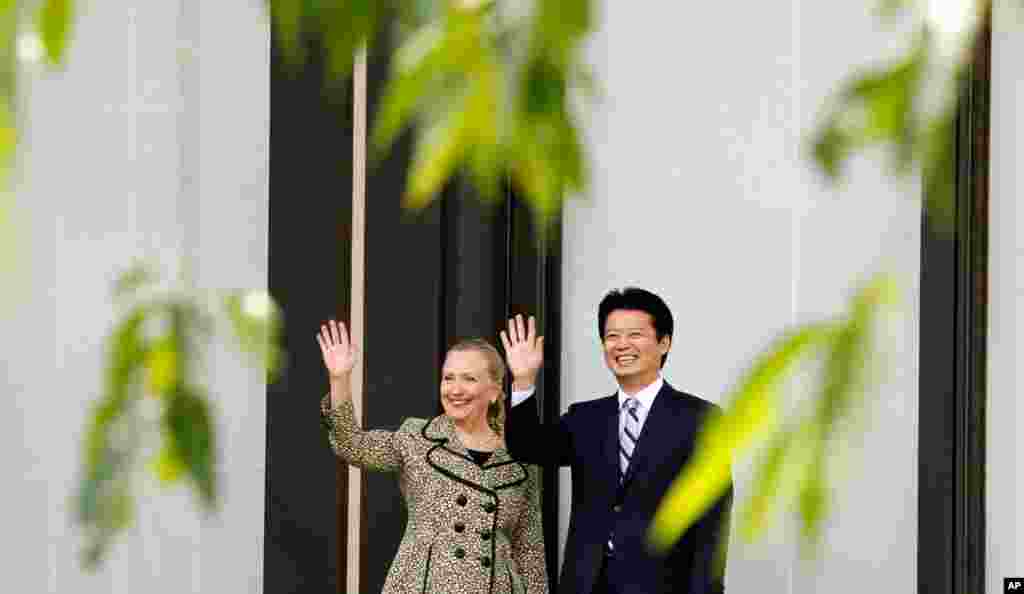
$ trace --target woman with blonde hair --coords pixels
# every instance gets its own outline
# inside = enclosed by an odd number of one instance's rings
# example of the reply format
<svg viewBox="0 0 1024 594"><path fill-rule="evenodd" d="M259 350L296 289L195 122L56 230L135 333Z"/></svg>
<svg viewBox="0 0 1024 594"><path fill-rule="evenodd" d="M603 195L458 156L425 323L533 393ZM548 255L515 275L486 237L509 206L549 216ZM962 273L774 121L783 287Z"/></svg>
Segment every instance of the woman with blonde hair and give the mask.
<svg viewBox="0 0 1024 594"><path fill-rule="evenodd" d="M508 454L504 440L505 395L503 388L505 365L497 349L482 339L463 340L449 349L443 365L440 392L443 414L431 419L407 418L397 431L363 430L356 421L351 398L351 372L357 358L344 324L330 320L317 336L330 381L330 393L321 401L321 412L333 451L347 463L370 471L396 472L408 515L406 530L384 585L383 593L405 594L413 592L455 594L529 594L549 592L541 521L539 468L514 461Z"/></svg>

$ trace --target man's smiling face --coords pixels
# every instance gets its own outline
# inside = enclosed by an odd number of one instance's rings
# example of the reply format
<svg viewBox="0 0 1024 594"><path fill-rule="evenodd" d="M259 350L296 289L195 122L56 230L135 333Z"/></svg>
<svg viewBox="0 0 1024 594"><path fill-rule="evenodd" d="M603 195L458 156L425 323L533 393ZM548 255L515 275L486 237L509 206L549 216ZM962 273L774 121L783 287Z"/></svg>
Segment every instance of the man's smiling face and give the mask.
<svg viewBox="0 0 1024 594"><path fill-rule="evenodd" d="M668 352L671 342L669 336L663 336L660 342L657 338L653 316L643 311L622 309L613 311L607 316L603 339L604 352L606 364L616 377L621 386L641 388L653 382L658 377L662 356Z"/></svg>

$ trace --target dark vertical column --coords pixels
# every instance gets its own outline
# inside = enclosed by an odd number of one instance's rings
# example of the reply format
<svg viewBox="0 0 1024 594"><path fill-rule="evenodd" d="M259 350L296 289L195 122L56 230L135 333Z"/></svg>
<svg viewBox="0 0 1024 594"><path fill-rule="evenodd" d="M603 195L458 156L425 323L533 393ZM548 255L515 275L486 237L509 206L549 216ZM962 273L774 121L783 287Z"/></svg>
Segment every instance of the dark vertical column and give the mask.
<svg viewBox="0 0 1024 594"><path fill-rule="evenodd" d="M957 118L954 158L946 166L956 172L952 221L937 221L925 216L922 226L921 328L920 353L918 592L932 594L984 594L985 584L985 429L988 245L988 103L990 76L990 18L978 36L974 62L967 68Z"/></svg>
<svg viewBox="0 0 1024 594"><path fill-rule="evenodd" d="M270 148L269 291L284 310L283 346L289 356L282 377L267 389L267 433L264 565L264 592L334 594L344 582L344 509L345 477L336 473L339 467L320 428L318 401L328 388L314 336L321 322L329 317L347 318L350 279L351 163L351 104L347 87L331 88L324 80L322 64L313 63L296 70L286 65L275 45L272 59Z"/></svg>
<svg viewBox="0 0 1024 594"><path fill-rule="evenodd" d="M957 242L944 223L937 223L926 215L922 224L920 328L919 432L918 567L919 594L952 594L953 558L954 485L955 479L955 434L956 330L955 319Z"/></svg>
<svg viewBox="0 0 1024 594"><path fill-rule="evenodd" d="M478 337L488 341L501 349L498 337L506 311L507 279L509 256L506 240L508 221L503 201L490 204L482 203L475 191L468 183L459 180L452 183L444 198L445 229L444 246L445 258L444 349L459 339Z"/></svg>
<svg viewBox="0 0 1024 594"><path fill-rule="evenodd" d="M988 273L989 106L991 38L991 16L989 12L977 37L973 62L967 70L957 129L957 219L958 255L956 363L957 375L955 387L956 426L954 435L956 479L954 495L954 591L958 594L984 594L986 581L985 568L986 533L985 492L985 430L987 347Z"/></svg>
<svg viewBox="0 0 1024 594"><path fill-rule="evenodd" d="M521 313L525 315L532 314L538 318L538 332L545 336L545 363L538 381L537 394L543 423L557 423L561 413L560 383L561 325L561 271L560 244L561 220L553 221L546 227L539 227L529 209L510 192L506 206L508 225L506 231L508 258L508 280L507 311L509 316ZM543 519L549 580L553 592L557 575L558 535L558 468L546 467L543 474Z"/></svg>

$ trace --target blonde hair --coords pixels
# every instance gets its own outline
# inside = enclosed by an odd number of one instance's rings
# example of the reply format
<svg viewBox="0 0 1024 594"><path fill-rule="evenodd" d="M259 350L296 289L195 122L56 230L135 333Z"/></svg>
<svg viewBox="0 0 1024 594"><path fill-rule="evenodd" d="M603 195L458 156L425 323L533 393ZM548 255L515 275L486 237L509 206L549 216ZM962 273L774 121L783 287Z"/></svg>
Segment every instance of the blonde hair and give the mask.
<svg viewBox="0 0 1024 594"><path fill-rule="evenodd" d="M485 340L478 338L460 340L450 347L448 352L457 352L473 351L483 354L487 362L487 371L489 376L498 386L499 395L495 402L488 404L487 413L487 423L499 435L503 435L506 414L505 406L506 395L504 389L504 379L506 370L503 358L494 346Z"/></svg>

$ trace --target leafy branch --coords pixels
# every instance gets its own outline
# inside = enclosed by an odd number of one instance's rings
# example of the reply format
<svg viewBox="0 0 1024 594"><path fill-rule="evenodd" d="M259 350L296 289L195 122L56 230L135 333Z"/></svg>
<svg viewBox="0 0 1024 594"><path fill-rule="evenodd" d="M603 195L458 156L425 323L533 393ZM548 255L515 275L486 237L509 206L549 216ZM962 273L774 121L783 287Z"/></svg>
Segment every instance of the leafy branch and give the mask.
<svg viewBox="0 0 1024 594"><path fill-rule="evenodd" d="M380 110L372 128L372 147L378 160L404 129L414 128L416 141L403 204L411 209L425 207L456 172L464 169L484 199L497 199L502 180L510 178L537 215L545 220L558 213L564 197L585 192L588 178L585 150L570 104L572 91L590 84L580 60L580 44L592 26L592 6L590 0L537 0L520 12L497 0L426 1L414 2L342 0L331 4L298 0L268 0L280 42L293 61L304 58L303 38L316 34L323 39L331 72L340 77L350 76L355 51L393 30L398 41Z"/></svg>
<svg viewBox="0 0 1024 594"><path fill-rule="evenodd" d="M39 0L34 2L21 0L0 0L0 175L0 179L4 184L18 144L18 128L17 99L20 62L26 59L39 59L53 66L62 63L72 34L75 15L75 4L73 0Z"/></svg>
<svg viewBox="0 0 1024 594"><path fill-rule="evenodd" d="M812 157L822 172L835 184L843 181L846 164L853 155L877 146L889 148L889 170L897 177L920 172L925 184L926 211L939 223L951 220L955 169L948 166L953 160L956 113L967 66L973 58L978 30L991 23L991 3L987 0L938 3L912 0L881 0L877 12L885 23L909 17L915 24L911 46L905 54L888 66L850 75L826 109L822 123L812 136ZM962 11L954 14L934 14L935 4Z"/></svg>
<svg viewBox="0 0 1024 594"><path fill-rule="evenodd" d="M682 472L659 507L648 536L655 549L666 550L726 491L733 459L763 444L764 452L756 466L752 492L739 508L740 534L753 541L770 525L771 513L780 506L798 510L805 552L818 542L829 505L829 454L841 444L839 430L862 410L870 387L869 360L877 348L871 333L892 304L894 281L880 276L855 295L846 320L803 326L762 355L729 399L729 410L706 424L691 463ZM939 223L951 221L955 172L950 166L955 148L955 116L967 66L973 58L978 30L991 23L991 4L986 0L948 4L962 7L964 11L944 20L926 12L934 5L907 0L883 0L878 9L882 19L910 16L916 25L910 50L890 66L851 76L841 87L813 140L813 158L832 182L841 182L846 162L855 154L876 146L889 147L891 173L901 177L919 169L925 181L925 211ZM816 390L806 403L808 410L782 424L777 413L780 387L800 369L801 364L815 357L824 359Z"/></svg>
<svg viewBox="0 0 1024 594"><path fill-rule="evenodd" d="M782 337L756 360L729 397L727 411L707 421L702 429L694 456L671 486L655 515L649 536L654 547L665 551L725 493L730 483L734 457L762 444L765 452L756 468L750 496L741 501L738 514L740 534L753 541L771 524L771 512L783 504L799 510L805 545L816 544L829 507L828 486L829 455L841 444L841 430L865 405L873 380L872 355L877 351L875 333L895 305L896 281L886 276L878 276L852 296L849 314L836 320L807 324ZM796 411L782 415L784 387L811 363L820 365L817 386Z"/></svg>
<svg viewBox="0 0 1024 594"><path fill-rule="evenodd" d="M572 107L574 95L589 88L592 79L581 57L581 45L594 26L591 0L539 0L514 4L485 0L266 0L278 40L295 65L304 63L307 38L318 37L326 48L330 72L341 79L350 75L356 50L381 38L396 39L396 50L370 141L378 160L404 130L411 129L416 143L404 203L411 208L425 207L456 172L464 171L485 199L497 198L502 180L511 179L539 219L554 220L567 196L586 194L589 177L586 151ZM807 541L817 539L828 504L826 453L836 444L837 429L861 403L873 324L889 304L890 280L873 281L854 298L848 317L794 330L757 361L732 398L729 410L710 424L693 465L680 479L660 512L651 536L665 547L719 494L733 456L758 443L767 443L752 495L741 512L744 533L752 537L764 529L772 511L785 502L798 505ZM216 449L208 400L196 376L195 361L212 325L209 303L195 295L139 293L149 285L127 281L122 300L132 300L110 338L104 393L94 407L86 436L82 483L77 497L78 521L87 534L86 565L95 567L133 516L133 473L144 454L149 415L155 417L162 448L148 466L164 483L191 482L205 510L216 508ZM948 213L953 183L950 163L957 97L979 28L991 18L988 0L961 2L969 9L952 21L939 21L927 12L934 3L911 0L883 0L878 13L886 21L909 15L916 24L909 52L887 66L849 76L824 110L822 122L811 138L811 158L830 181L840 184L850 157L873 147L888 146L891 171L900 177L919 170L924 174L928 213ZM19 56L35 53L50 65L61 64L73 35L74 0L0 1L0 167L7 172L17 147ZM273 367L281 357L272 346L276 323L270 298L237 293L221 300L243 344ZM783 421L777 407L786 380L806 361L822 361L822 378L801 416Z"/></svg>
<svg viewBox="0 0 1024 594"><path fill-rule="evenodd" d="M211 341L217 308L228 317L242 349L271 374L279 367L280 354L276 345L280 318L272 301L264 292L236 291L196 295L152 291L152 279L145 269L135 268L121 276L114 294L126 312L109 336L103 395L92 407L85 434L81 479L75 499L76 521L85 537L82 559L84 568L97 569L112 546L116 536L130 526L134 516L134 486L142 469L166 486L187 481L195 489L201 509L210 512L218 507L217 451L213 416L208 395L198 378L197 364L202 354L202 345ZM160 444L157 453L146 456L147 446L156 437Z"/></svg>

